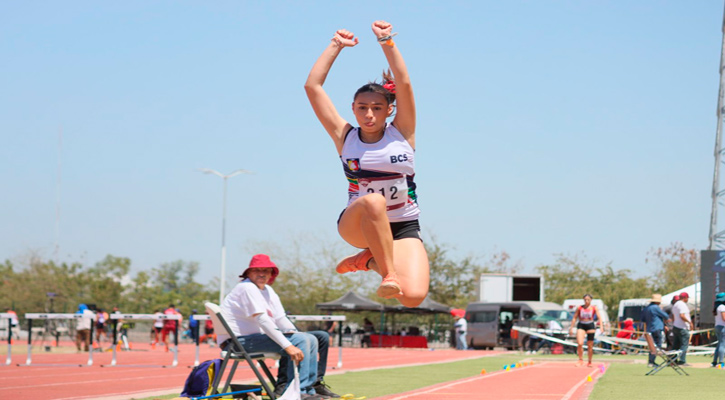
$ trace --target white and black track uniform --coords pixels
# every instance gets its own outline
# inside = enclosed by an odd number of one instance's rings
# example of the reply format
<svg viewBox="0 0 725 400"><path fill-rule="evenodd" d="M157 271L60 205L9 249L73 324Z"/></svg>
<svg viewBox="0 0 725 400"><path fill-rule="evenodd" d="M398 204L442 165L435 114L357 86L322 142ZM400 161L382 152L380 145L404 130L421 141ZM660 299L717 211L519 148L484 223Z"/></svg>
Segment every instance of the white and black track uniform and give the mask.
<svg viewBox="0 0 725 400"><path fill-rule="evenodd" d="M359 197L371 193L378 193L384 196L386 201L388 218L391 223L411 221L416 221L420 213L417 202L416 185L414 181L415 171L415 151L399 131L391 123L386 125L382 138L374 143L365 143L360 139L359 128L354 128L349 131L345 138L340 158L349 184L348 193L348 206Z"/></svg>

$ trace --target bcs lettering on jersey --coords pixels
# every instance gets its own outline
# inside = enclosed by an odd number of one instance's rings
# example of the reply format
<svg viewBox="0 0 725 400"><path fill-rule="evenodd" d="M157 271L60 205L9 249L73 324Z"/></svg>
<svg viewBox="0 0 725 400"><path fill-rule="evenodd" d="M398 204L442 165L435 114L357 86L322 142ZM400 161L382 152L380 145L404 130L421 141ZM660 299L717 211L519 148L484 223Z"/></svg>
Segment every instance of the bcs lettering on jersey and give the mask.
<svg viewBox="0 0 725 400"><path fill-rule="evenodd" d="M399 155L394 155L390 156L390 160L392 164L396 163L409 161L408 160L407 154L401 154Z"/></svg>

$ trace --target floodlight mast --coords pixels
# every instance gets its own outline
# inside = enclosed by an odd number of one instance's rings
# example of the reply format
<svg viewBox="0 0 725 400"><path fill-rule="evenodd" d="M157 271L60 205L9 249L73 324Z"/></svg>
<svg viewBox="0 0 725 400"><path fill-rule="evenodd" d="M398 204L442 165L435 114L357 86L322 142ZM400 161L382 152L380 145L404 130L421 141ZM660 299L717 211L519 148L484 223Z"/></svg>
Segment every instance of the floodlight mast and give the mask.
<svg viewBox="0 0 725 400"><path fill-rule="evenodd" d="M220 282L220 290L219 304L221 305L223 301L225 293L225 275L226 253L225 237L226 225L227 193L227 180L230 178L243 173L248 174L252 172L243 169L239 169L225 175L215 170L207 168L202 168L198 171L208 174L217 175L223 179L223 206L222 229L221 263Z"/></svg>

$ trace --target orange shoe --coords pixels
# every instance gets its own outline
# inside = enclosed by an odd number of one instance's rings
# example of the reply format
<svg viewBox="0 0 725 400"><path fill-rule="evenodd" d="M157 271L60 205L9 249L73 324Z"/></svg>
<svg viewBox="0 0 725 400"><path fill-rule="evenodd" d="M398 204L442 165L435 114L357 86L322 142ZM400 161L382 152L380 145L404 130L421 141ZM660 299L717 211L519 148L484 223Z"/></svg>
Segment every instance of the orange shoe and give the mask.
<svg viewBox="0 0 725 400"><path fill-rule="evenodd" d="M388 275L381 283L377 291L377 296L388 299L390 298L402 296L403 294L401 287L396 275Z"/></svg>
<svg viewBox="0 0 725 400"><path fill-rule="evenodd" d="M588 364L587 362L587 367L593 367L593 365L590 361Z"/></svg>
<svg viewBox="0 0 725 400"><path fill-rule="evenodd" d="M584 366L584 361L580 359L576 362L575 366L577 367L581 367Z"/></svg>
<svg viewBox="0 0 725 400"><path fill-rule="evenodd" d="M368 271L369 269L367 266L368 261L372 258L372 254L369 249L366 249L354 255L346 257L339 262L336 267L336 273L342 274L350 272L363 271Z"/></svg>

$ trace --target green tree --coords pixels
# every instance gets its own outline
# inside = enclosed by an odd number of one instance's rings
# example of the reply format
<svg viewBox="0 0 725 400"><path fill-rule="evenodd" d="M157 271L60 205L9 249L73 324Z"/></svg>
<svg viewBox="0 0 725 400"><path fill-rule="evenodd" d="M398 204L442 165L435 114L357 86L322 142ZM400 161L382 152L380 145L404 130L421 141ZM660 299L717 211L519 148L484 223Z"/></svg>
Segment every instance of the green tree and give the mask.
<svg viewBox="0 0 725 400"><path fill-rule="evenodd" d="M368 295L374 291L377 286L372 286L376 279L371 279L372 273L358 273L338 274L334 271L338 261L348 253L359 251L348 247L341 241L330 242L313 234L308 233L300 235L296 235L284 241L284 246L275 243L265 242L256 242L251 247L253 253L266 253L278 267L280 272L273 285L288 313L293 314L316 314L320 312L314 307L318 303L330 301L340 297L350 290L354 290L363 295ZM240 273L247 267L242 267Z"/></svg>
<svg viewBox="0 0 725 400"><path fill-rule="evenodd" d="M89 268L84 275L84 282L86 289L89 293L93 303L109 312L112 307L122 305L123 293L125 289L121 281L129 274L131 262L129 258L117 257L108 254L104 259L96 263L94 267Z"/></svg>
<svg viewBox="0 0 725 400"><path fill-rule="evenodd" d="M449 249L447 245L438 243L434 237L425 243L426 250L428 254L430 269L430 282L429 295L432 299L452 307L465 307L469 302L474 301L477 287L476 283L481 273L488 271L476 263L475 257L469 256L459 260L452 259L449 255Z"/></svg>
<svg viewBox="0 0 725 400"><path fill-rule="evenodd" d="M536 268L537 272L543 276L545 281L545 297L547 301L561 304L565 299L580 298L589 293L595 298L601 299L607 306L610 319L614 320L616 316L620 299L649 297L651 293L651 286L646 278L632 279L632 271L627 269L614 270L609 262L601 266L583 256L576 255L572 257L558 253L557 260L551 265L543 265Z"/></svg>
<svg viewBox="0 0 725 400"><path fill-rule="evenodd" d="M655 264L655 278L654 285L655 291L662 293L669 293L679 289L693 284L699 281L700 253L697 249L686 249L680 242L675 242L666 248L651 249L646 260L646 261Z"/></svg>

